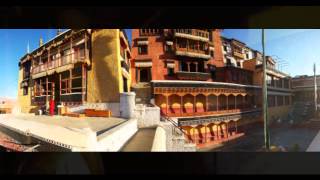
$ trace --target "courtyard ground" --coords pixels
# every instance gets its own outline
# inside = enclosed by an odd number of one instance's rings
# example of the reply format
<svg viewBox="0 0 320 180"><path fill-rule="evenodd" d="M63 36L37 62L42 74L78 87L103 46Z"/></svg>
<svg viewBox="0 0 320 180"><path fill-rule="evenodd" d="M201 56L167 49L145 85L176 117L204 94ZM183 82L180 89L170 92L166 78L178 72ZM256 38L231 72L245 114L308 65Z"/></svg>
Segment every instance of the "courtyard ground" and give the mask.
<svg viewBox="0 0 320 180"><path fill-rule="evenodd" d="M287 123L279 123L273 124L270 128L270 141L272 146L283 147L287 151L298 151L305 152L311 143L318 133L320 129L320 121L309 121L311 120L294 125ZM253 127L243 136L235 140L222 144L218 146L214 146L201 149L198 150L201 152L212 152L217 151L230 152L251 152L260 151L264 145L264 133L263 124L258 124Z"/></svg>

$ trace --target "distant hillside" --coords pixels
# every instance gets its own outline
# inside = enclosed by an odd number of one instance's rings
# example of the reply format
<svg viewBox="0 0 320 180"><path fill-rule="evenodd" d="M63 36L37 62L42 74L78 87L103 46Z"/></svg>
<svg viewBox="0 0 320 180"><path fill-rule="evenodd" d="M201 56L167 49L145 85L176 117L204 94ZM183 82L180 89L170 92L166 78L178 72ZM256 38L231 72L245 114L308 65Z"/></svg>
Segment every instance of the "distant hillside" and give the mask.
<svg viewBox="0 0 320 180"><path fill-rule="evenodd" d="M6 104L15 105L17 102L17 100L15 99L4 97L0 97L0 104Z"/></svg>

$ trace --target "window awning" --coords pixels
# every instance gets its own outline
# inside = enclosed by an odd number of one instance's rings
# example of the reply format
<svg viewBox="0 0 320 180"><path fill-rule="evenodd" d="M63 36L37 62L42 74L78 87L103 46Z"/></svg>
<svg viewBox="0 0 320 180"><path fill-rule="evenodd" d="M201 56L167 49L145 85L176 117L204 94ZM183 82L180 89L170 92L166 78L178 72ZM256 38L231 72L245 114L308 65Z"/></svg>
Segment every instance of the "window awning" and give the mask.
<svg viewBox="0 0 320 180"><path fill-rule="evenodd" d="M46 76L46 72L40 72L42 73L38 73L34 75L32 75L32 79L35 79Z"/></svg>
<svg viewBox="0 0 320 180"><path fill-rule="evenodd" d="M148 45L148 41L137 41L137 44L140 45Z"/></svg>
<svg viewBox="0 0 320 180"><path fill-rule="evenodd" d="M173 42L171 41L166 41L166 44L171 46L172 44L173 46Z"/></svg>
<svg viewBox="0 0 320 180"><path fill-rule="evenodd" d="M147 61L149 62L135 62L135 67L152 67L152 61Z"/></svg>
<svg viewBox="0 0 320 180"><path fill-rule="evenodd" d="M166 65L167 63L167 68L174 68L175 67L175 63L172 61L167 61Z"/></svg>

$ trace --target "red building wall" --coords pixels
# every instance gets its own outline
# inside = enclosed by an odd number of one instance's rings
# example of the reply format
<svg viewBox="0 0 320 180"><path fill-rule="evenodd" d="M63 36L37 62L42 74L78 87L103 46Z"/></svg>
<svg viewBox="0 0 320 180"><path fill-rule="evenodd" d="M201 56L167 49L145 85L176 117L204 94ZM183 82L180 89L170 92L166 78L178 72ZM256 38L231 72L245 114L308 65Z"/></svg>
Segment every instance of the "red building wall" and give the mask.
<svg viewBox="0 0 320 180"><path fill-rule="evenodd" d="M179 61L184 59L181 57L176 57L175 55L166 53L164 48L165 44L165 40L162 32L159 36L144 36L140 37L140 29L132 29L132 60L131 65L132 85L136 85L137 81L135 63L133 62L138 62L142 59L152 59L152 66L151 70L152 74L152 80L172 80L176 77L168 77L167 74L166 60L174 60L175 66L174 70L175 72L179 71ZM212 33L214 49L214 58L209 59L207 62L209 64L215 65L218 67L224 67L222 48L222 43L220 35L222 30L214 30L210 33ZM148 38L148 55L139 55L138 52L137 38ZM208 69L205 70L209 73ZM204 67L207 68L207 66Z"/></svg>

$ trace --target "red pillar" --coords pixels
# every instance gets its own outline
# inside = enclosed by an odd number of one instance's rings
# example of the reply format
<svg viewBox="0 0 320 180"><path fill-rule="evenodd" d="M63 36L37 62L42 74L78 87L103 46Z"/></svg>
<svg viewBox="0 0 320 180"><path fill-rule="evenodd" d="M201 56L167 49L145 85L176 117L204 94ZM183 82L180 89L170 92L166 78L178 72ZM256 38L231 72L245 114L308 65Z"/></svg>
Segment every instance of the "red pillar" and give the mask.
<svg viewBox="0 0 320 180"><path fill-rule="evenodd" d="M169 102L168 101L168 96L166 96L166 115L168 115Z"/></svg>
<svg viewBox="0 0 320 180"><path fill-rule="evenodd" d="M196 96L194 96L193 110L194 113L196 113Z"/></svg>
<svg viewBox="0 0 320 180"><path fill-rule="evenodd" d="M205 111L208 112L209 111L208 104L208 96L204 96L206 97L206 107Z"/></svg>
<svg viewBox="0 0 320 180"><path fill-rule="evenodd" d="M219 96L216 96L216 110L219 111L219 104L218 100Z"/></svg>
<svg viewBox="0 0 320 180"><path fill-rule="evenodd" d="M205 138L204 143L208 142L207 141L207 126L205 124L204 128L205 126Z"/></svg>
<svg viewBox="0 0 320 180"><path fill-rule="evenodd" d="M183 111L183 96L179 97L181 98L180 103L181 101L180 106L180 114L182 117Z"/></svg>
<svg viewBox="0 0 320 180"><path fill-rule="evenodd" d="M227 122L226 124L226 136L228 139L229 135L229 126Z"/></svg>

